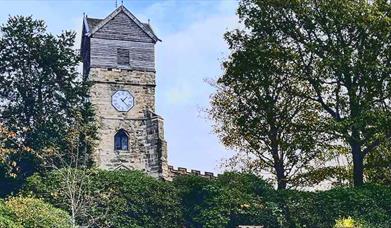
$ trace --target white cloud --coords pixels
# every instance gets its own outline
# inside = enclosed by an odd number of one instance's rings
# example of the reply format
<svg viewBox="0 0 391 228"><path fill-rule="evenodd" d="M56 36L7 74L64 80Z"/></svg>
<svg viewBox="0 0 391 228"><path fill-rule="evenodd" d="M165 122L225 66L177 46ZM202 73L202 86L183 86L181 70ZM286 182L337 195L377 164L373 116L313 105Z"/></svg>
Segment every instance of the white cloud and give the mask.
<svg viewBox="0 0 391 228"><path fill-rule="evenodd" d="M220 72L220 59L226 55L227 51L227 46L223 38L223 34L227 31L235 27L237 20L234 15L215 15L195 22L185 29L162 37L163 43L158 45L157 50L157 64L159 76L161 76L162 84L170 89L165 90L163 96L168 98L175 90L179 92L184 88L188 89L187 93L187 100L182 99L179 101L194 103L196 97L205 97L205 93L209 91L208 86L203 81L204 78L216 77Z"/></svg>
<svg viewBox="0 0 391 228"><path fill-rule="evenodd" d="M221 74L221 61L228 53L227 45L223 37L224 33L238 26L238 20L235 14L237 3L233 1L222 1L212 4L207 6L197 5L190 14L178 18L189 23L171 32L172 25L168 25L169 29L160 23L153 23L154 27L159 27L166 32L161 35L162 43L157 44L157 110L165 119L165 131L169 152L169 160L172 165L210 171L217 170L221 159L228 156L227 150L220 144L216 136L212 134L211 123L200 117L199 107L207 107L209 103L209 96L214 90L203 79L208 78L214 78ZM162 17L170 11L170 7L176 7L174 11L181 11L177 2L171 1L161 9ZM185 5L183 11L187 12L189 8Z"/></svg>

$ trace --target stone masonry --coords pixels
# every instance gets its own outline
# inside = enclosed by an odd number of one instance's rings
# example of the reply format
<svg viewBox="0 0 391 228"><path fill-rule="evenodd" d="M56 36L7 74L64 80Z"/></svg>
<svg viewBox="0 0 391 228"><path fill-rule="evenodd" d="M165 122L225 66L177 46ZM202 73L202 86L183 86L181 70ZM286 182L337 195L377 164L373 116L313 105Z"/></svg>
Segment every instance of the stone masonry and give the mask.
<svg viewBox="0 0 391 228"><path fill-rule="evenodd" d="M111 170L119 169L140 170L156 178L170 179L169 171L167 163L167 144L164 137L163 119L155 113L155 93L156 81L154 46L160 40L154 33L150 25L140 21L122 5L104 19L84 17L81 46L81 55L83 59L83 72L85 79L93 82L90 94L90 100L94 107L99 125L99 132L100 139L97 146L95 155L96 163L99 168ZM118 104L125 105L125 108L119 108ZM121 97L121 93L125 93L125 98ZM134 103L129 103L130 98Z"/></svg>
<svg viewBox="0 0 391 228"><path fill-rule="evenodd" d="M96 68L92 68L90 72L91 78L95 83L91 90L90 97L91 101L94 105L100 128L99 132L100 138L96 154L96 159L98 167L111 170L124 168L144 171L150 175L156 177L167 178L168 167L167 164L167 144L164 138L163 119L154 113L155 101L155 73L151 72L146 72L126 70L112 70ZM119 112L111 105L111 97L114 92L119 90L124 90L131 91L135 101L134 107L129 112ZM129 135L129 151L118 151L114 150L114 135L121 129L125 130Z"/></svg>
<svg viewBox="0 0 391 228"><path fill-rule="evenodd" d="M175 170L172 166L168 166L167 155L167 143L164 138L163 118L155 113L155 93L156 81L155 58L155 44L161 40L156 36L149 23L142 23L127 9L122 4L104 19L91 18L85 15L83 19L83 27L80 53L83 60L83 73L84 79L93 82L90 94L90 100L94 107L99 127L99 140L95 154L96 163L99 168L110 170L121 169L140 170L154 177L169 180L177 176L191 174L208 178L213 178L213 173L207 172L203 174L195 169L190 172L183 168Z"/></svg>

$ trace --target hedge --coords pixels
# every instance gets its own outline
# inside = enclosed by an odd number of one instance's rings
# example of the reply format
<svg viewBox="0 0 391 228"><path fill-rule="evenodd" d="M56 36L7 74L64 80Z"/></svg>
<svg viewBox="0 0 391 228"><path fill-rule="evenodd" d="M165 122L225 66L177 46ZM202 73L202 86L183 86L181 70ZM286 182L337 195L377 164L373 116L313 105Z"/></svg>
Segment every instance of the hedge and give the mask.
<svg viewBox="0 0 391 228"><path fill-rule="evenodd" d="M186 223L185 225L189 227L235 227L238 225L252 225L261 224L268 227L274 227L282 225L283 216L281 212L273 202L269 202L263 197L273 193L272 187L261 179L249 174L226 173L213 180L207 180L201 177L191 176L185 176L179 177L174 180L174 184L179 191L182 201L182 208Z"/></svg>
<svg viewBox="0 0 391 228"><path fill-rule="evenodd" d="M391 190L389 187L373 185L368 185L358 188L347 188L339 187L327 191L313 192L314 193L295 191L285 191L277 192L277 199L278 203L283 210L289 225L296 227L332 227L338 219L350 217L370 227L391 227Z"/></svg>
<svg viewBox="0 0 391 228"><path fill-rule="evenodd" d="M89 191L98 203L90 208L89 214L97 218L95 227L235 227L239 225L262 225L266 227L331 227L353 221L366 227L391 227L391 189L385 186L373 185L366 185L360 188L335 188L329 191L317 192L307 192L291 190L279 191L274 190L272 186L254 175L241 173L226 173L211 180L196 176L183 176L175 178L173 182L160 181L136 171L112 171L90 170ZM58 172L53 172L43 176L35 175L28 180L24 193L41 197L55 206L67 209L65 200L58 190L61 183ZM79 225L85 225L88 221L79 217Z"/></svg>
<svg viewBox="0 0 391 228"><path fill-rule="evenodd" d="M179 197L176 190L171 183L158 180L138 171L119 171L87 170L88 180L83 188L87 191L87 197L94 200L87 205L85 215L77 217L77 223L80 225L86 225L98 227L177 227L183 223ZM61 170L46 174L46 176L34 175L28 179L24 190L24 194L32 194L38 197L44 198L50 203L71 212L66 198L62 192L63 182L63 177L61 172L65 172L68 170ZM85 174L82 170L80 176Z"/></svg>
<svg viewBox="0 0 391 228"><path fill-rule="evenodd" d="M249 174L226 173L213 180L206 180L200 177L188 176L179 177L173 182L181 194L182 206L185 217L184 219L188 227L235 227L239 225L262 225L266 227L333 227L337 221L346 218L351 218L366 227L391 227L391 190L388 186L372 185L366 185L360 188L336 188L327 191L311 192L296 191L294 190L276 191L269 185L257 177Z"/></svg>

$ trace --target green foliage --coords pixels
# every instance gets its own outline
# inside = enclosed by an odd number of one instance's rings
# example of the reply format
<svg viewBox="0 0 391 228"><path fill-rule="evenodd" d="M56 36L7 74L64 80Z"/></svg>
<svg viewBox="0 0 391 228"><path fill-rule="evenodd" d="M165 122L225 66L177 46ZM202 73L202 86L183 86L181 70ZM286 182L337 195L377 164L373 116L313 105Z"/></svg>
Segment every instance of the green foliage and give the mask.
<svg viewBox="0 0 391 228"><path fill-rule="evenodd" d="M10 131L15 133L18 140L25 148L12 154L9 158L16 164L15 169L21 180L47 165L46 157L50 156L47 151L60 151L64 154L70 150L66 138L76 125L81 139L77 147L88 159L87 165L91 165L92 140L96 138L96 127L93 120L94 114L90 104L87 99L90 83L83 81L82 76L78 73L79 57L73 48L75 39L77 33L66 31L57 36L48 33L44 22L40 20L35 20L31 17L16 16L10 17L6 23L0 27L0 83L1 115L4 126Z"/></svg>
<svg viewBox="0 0 391 228"><path fill-rule="evenodd" d="M214 122L214 129L225 146L235 149L240 152L234 158L242 159L244 154L252 154L243 162L246 169L253 171L269 172L273 175L279 189L284 189L296 185L299 174L303 173L318 159L326 140L325 135L320 133L320 106L309 98L298 97L297 94L307 94L311 93L310 87L294 75L299 72L294 63L297 59L297 54L288 49L281 48L276 40L283 39L276 34L268 33L272 28L265 29L261 31L257 30L258 23L264 22L268 18L267 13L258 15L256 18L252 18L253 11L262 10L263 2L253 1L242 1L238 13L241 20L254 22L244 24L246 28L242 30L236 30L226 33L225 38L231 51L229 58L223 62L224 74L219 77L215 86L217 90L211 97L211 107L208 111L210 117Z"/></svg>
<svg viewBox="0 0 391 228"><path fill-rule="evenodd" d="M352 186L352 171L350 167L344 167L346 166L336 164L335 166L316 167L312 167L304 173L299 175L295 181L297 186L307 187L315 186L320 184L324 181L334 187L339 186Z"/></svg>
<svg viewBox="0 0 391 228"><path fill-rule="evenodd" d="M7 200L5 204L8 210L15 215L15 220L16 224L20 224L20 227L43 227L41 228L50 227L71 227L70 216L64 211L42 201L38 199L29 197L12 197Z"/></svg>
<svg viewBox="0 0 391 228"><path fill-rule="evenodd" d="M366 224L376 227L388 227L391 223L391 208L390 204L391 200L391 190L385 187L373 185L369 185L359 188L335 188L329 191L317 192L286 191L278 193L278 200L280 205L284 212L289 224L296 227L332 227L337 219L351 217L357 220L362 221Z"/></svg>
<svg viewBox="0 0 391 228"><path fill-rule="evenodd" d="M88 192L86 199L95 199L89 203L85 216L77 216L77 224L95 227L177 227L181 226L192 227L235 227L239 225L263 225L267 227L333 227L337 220L350 217L365 227L391 227L391 191L388 187L376 185L365 185L359 188L348 188L338 187L327 191L311 192L292 190L275 190L267 183L258 177L245 173L226 173L214 179L207 179L202 177L189 175L176 177L173 182L166 182L149 177L142 173L131 171L109 171L89 170L89 179L86 183ZM61 170L44 176L36 175L29 178L24 194L43 198L48 202L55 206L69 211L69 205L61 189Z"/></svg>
<svg viewBox="0 0 391 228"><path fill-rule="evenodd" d="M261 224L274 227L279 225L282 219L282 215L277 207L273 202L269 202L262 197L273 193L272 189L267 183L251 174L226 173L213 180L206 180L202 177L190 176L175 177L174 184L178 189L182 200L184 218L188 227L234 227L245 224L250 225L254 225Z"/></svg>
<svg viewBox="0 0 391 228"><path fill-rule="evenodd" d="M88 209L85 213L85 216L78 216L77 224L84 225L88 225L100 227L178 227L182 220L179 198L176 190L171 183L157 180L142 173L137 171L112 171L90 170L88 174L88 181L84 183L87 190L86 200L92 199L88 204ZM34 175L28 179L26 186L25 193L42 197L52 204L69 211L69 204L60 190L62 177L60 172L65 170L58 171L49 173L45 176Z"/></svg>
<svg viewBox="0 0 391 228"><path fill-rule="evenodd" d="M14 190L19 188L23 183L23 177L18 176L20 167L14 160L15 156L31 157L34 156L30 153L32 148L25 147L20 141L15 132L11 131L0 122L0 186L2 186L0 192L0 196L4 197Z"/></svg>
<svg viewBox="0 0 391 228"><path fill-rule="evenodd" d="M3 200L0 200L0 227L18 228L22 228L22 225L19 224L15 222L16 218L15 214L7 208Z"/></svg>
<svg viewBox="0 0 391 228"><path fill-rule="evenodd" d="M206 180L201 177L189 176L178 177L173 181L180 193L186 226L191 227L235 227L240 224L255 225L263 225L267 227L332 227L338 219L351 217L365 227L389 227L391 223L391 192L389 188L370 184L360 188L345 188L339 187L328 191L312 192L295 191L293 190L275 191L270 186L260 179L250 174L226 173L213 180Z"/></svg>
<svg viewBox="0 0 391 228"><path fill-rule="evenodd" d="M239 131L243 125L245 130L240 133L244 139L262 136L268 136L263 129L272 129L271 133L286 128L290 130L295 120L281 122L293 109L288 105L283 105L285 101L297 102L304 101L306 106L296 112L299 118L302 110L307 110L303 117L319 116L316 131L327 136L328 140L315 140L316 144L326 143L331 147L337 145L347 148L351 154L353 166L353 181L355 186L363 185L364 161L366 156L391 139L390 127L391 123L391 61L389 57L391 53L391 15L391 2L382 0L368 1L337 0L319 1L242 0L239 5L238 14L245 27L244 29L231 32L226 36L232 53L229 59L224 64L226 71L221 81L224 90L228 86L228 96L223 96L215 102L218 106L228 106L227 110L223 108L218 112L231 116L239 116L234 122L230 121L220 127L224 131L234 126L234 130ZM305 146L294 140L294 144L306 154ZM253 128L253 123L258 123L257 127L268 123L271 127ZM279 123L275 129L269 120ZM274 111L267 114L267 106ZM225 118L216 118L224 123ZM275 112L277 118L271 118ZM255 129L253 133L248 129ZM268 141L273 142L270 136Z"/></svg>
<svg viewBox="0 0 391 228"><path fill-rule="evenodd" d="M367 178L369 182L381 184L391 186L391 147L390 143L389 143L384 146L382 146L377 149L372 153L368 154L365 165L366 169L365 173Z"/></svg>
<svg viewBox="0 0 391 228"><path fill-rule="evenodd" d="M181 209L183 212L184 219L186 223L186 225L200 228L201 224L193 219L201 212L202 208L196 205L201 204L205 199L206 195L202 189L212 182L208 179L197 176L190 175L188 176L182 176L174 178L174 185L178 191L181 201Z"/></svg>

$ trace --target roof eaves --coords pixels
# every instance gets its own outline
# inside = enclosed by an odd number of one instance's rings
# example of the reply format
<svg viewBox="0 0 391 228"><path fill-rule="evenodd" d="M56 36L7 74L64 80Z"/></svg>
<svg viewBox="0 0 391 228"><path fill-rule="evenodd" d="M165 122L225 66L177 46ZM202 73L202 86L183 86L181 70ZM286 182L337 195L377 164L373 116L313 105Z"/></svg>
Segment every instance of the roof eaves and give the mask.
<svg viewBox="0 0 391 228"><path fill-rule="evenodd" d="M145 28L147 27L141 22L127 9L122 5L120 6L121 10L121 11L125 12L140 28L156 42L159 41L161 41L154 33L152 29ZM148 26L149 28L151 27L149 26Z"/></svg>
<svg viewBox="0 0 391 228"><path fill-rule="evenodd" d="M162 40L157 37L156 34L153 29L149 23L142 23L146 28L147 26L147 29L151 31L151 32L157 39L157 40L161 42Z"/></svg>
<svg viewBox="0 0 391 228"><path fill-rule="evenodd" d="M149 29L141 22L128 10L122 5L115 10L109 15L104 19L97 24L94 28L92 28L90 33L89 34L89 35L93 35L96 32L121 12L123 12L145 32L150 38L156 42L159 41L161 41L154 33L152 29Z"/></svg>
<svg viewBox="0 0 391 228"><path fill-rule="evenodd" d="M89 23L88 25L87 19L87 15L85 15L83 19L83 22L86 32L87 33L82 35L88 35L90 32Z"/></svg>

